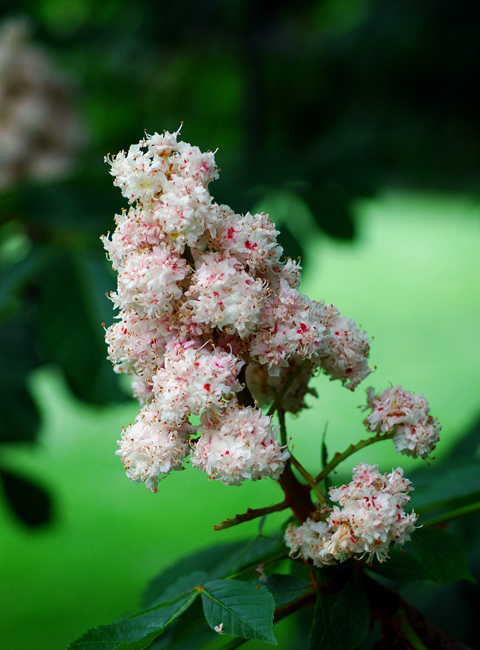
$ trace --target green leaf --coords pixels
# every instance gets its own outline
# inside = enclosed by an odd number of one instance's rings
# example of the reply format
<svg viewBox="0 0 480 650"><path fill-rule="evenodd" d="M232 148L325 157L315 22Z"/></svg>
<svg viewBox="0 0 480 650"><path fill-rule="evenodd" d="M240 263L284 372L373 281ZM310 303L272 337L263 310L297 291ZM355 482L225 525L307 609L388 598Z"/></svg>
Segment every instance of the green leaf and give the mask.
<svg viewBox="0 0 480 650"><path fill-rule="evenodd" d="M370 618L370 611L367 597L363 585L361 572L354 571L346 585L340 592L326 596L319 590L316 603L310 639L310 650L357 650L368 634Z"/></svg>
<svg viewBox="0 0 480 650"><path fill-rule="evenodd" d="M204 571L194 571L189 574L181 577L175 582L169 585L161 595L153 602L148 606L148 610L152 609L166 602L171 602L176 598L189 592L196 587L201 587L207 578L207 573Z"/></svg>
<svg viewBox="0 0 480 650"><path fill-rule="evenodd" d="M227 575L231 575L250 567L254 567L266 559L277 554L285 554L285 546L283 540L283 535L276 537L271 537L260 533L243 545L237 550L232 552L232 562Z"/></svg>
<svg viewBox="0 0 480 650"><path fill-rule="evenodd" d="M181 596L172 602L164 603L158 607L138 615L122 619L112 624L98 627L89 631L69 646L69 650L142 650L148 647L157 636L192 604L199 594L198 589L190 593Z"/></svg>
<svg viewBox="0 0 480 650"><path fill-rule="evenodd" d="M368 634L370 619L370 610L367 597L364 588L360 571L355 571L344 589L336 595L331 607L331 618L335 635L342 650L355 650L364 640Z"/></svg>
<svg viewBox="0 0 480 650"><path fill-rule="evenodd" d="M206 583L203 588L202 599L205 616L209 625L213 628L222 624L224 634L250 639L257 639L275 645L277 644L273 631L273 618L275 606L273 596L266 588L235 580L217 580Z"/></svg>
<svg viewBox="0 0 480 650"><path fill-rule="evenodd" d="M0 414L0 442L20 442L31 441L35 439L40 421L39 413L27 387L26 380L29 372L40 364L35 347L34 333L26 313L19 313L10 317L0 325Z"/></svg>
<svg viewBox="0 0 480 650"><path fill-rule="evenodd" d="M329 608L327 604L327 598L318 590L310 635L309 644L309 650L342 650L335 635L329 612Z"/></svg>
<svg viewBox="0 0 480 650"><path fill-rule="evenodd" d="M190 608L186 611L154 641L148 650L196 650L218 639L218 635L206 622L201 599L197 599Z"/></svg>
<svg viewBox="0 0 480 650"><path fill-rule="evenodd" d="M158 576L154 578L146 590L143 599L143 606L146 607L150 606L165 593L171 584L181 577L197 569L205 571L210 579L222 578L228 574L228 569L232 563L232 554L236 555L245 546L244 542L235 542L233 543L224 543L202 549L181 559L172 565L163 570Z"/></svg>
<svg viewBox="0 0 480 650"><path fill-rule="evenodd" d="M309 592L313 594L313 588L311 583L294 577L290 575L280 574L272 574L268 576L265 586L273 594L276 609L295 601Z"/></svg>
<svg viewBox="0 0 480 650"><path fill-rule="evenodd" d="M429 467L427 472L422 471L415 474L412 478L415 489L412 495L411 503L415 511L421 514L428 512L437 507L448 506L452 499L463 497L480 491L480 461L469 458L460 460L447 466Z"/></svg>
<svg viewBox="0 0 480 650"><path fill-rule="evenodd" d="M444 583L449 583L462 579L473 580L467 565L465 548L459 538L444 530L424 526L416 531L412 536L410 545L432 580Z"/></svg>
<svg viewBox="0 0 480 650"><path fill-rule="evenodd" d="M420 580L429 579L430 575L421 562L413 554L397 549L393 549L389 551L390 558L380 564L375 558L371 565L368 565L368 570L390 580L401 583L406 583Z"/></svg>

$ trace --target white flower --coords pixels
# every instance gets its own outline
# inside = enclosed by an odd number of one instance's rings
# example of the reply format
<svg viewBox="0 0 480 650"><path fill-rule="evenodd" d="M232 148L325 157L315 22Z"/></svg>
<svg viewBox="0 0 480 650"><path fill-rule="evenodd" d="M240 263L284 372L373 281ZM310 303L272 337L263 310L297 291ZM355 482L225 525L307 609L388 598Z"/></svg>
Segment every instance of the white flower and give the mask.
<svg viewBox="0 0 480 650"><path fill-rule="evenodd" d="M325 373L331 376L331 380L340 379L347 388L354 390L358 383L372 372L368 366L369 340L365 332L358 329L353 319L349 319L339 313L333 305L325 306L327 317L328 334L325 343L325 351L321 359L321 366Z"/></svg>
<svg viewBox="0 0 480 650"><path fill-rule="evenodd" d="M208 253L200 256L196 264L196 270L191 279L191 285L186 295L190 298L183 307L183 318L188 322L205 325L205 329L217 328L231 334L237 334L241 337L248 336L256 331L258 321L266 294L264 285L261 280L256 280L244 270L236 258L224 257L219 253Z"/></svg>
<svg viewBox="0 0 480 650"><path fill-rule="evenodd" d="M206 430L197 443L192 458L192 465L200 467L212 478L220 480L227 485L239 485L246 479L258 480L265 477L270 477L277 480L283 471L285 463L290 455L278 442L278 427L273 427L271 419L260 411L251 407L241 408L233 399L225 411L220 417L213 413L207 413L201 418Z"/></svg>
<svg viewBox="0 0 480 650"><path fill-rule="evenodd" d="M133 372L143 374L146 368L152 369L161 363L167 342L177 334L168 320L143 316L139 316L135 310L121 312L121 320L116 322L106 330L105 337L108 347L108 356L114 365L115 372L131 374Z"/></svg>
<svg viewBox="0 0 480 650"><path fill-rule="evenodd" d="M167 345L163 368L159 368L153 378L153 389L156 399L157 406L165 422L181 424L189 414L199 415L208 408L219 411L226 407L228 397L243 388L236 378L244 362L237 359L234 355L217 348L211 349L206 345L200 348L192 341L174 340Z"/></svg>
<svg viewBox="0 0 480 650"><path fill-rule="evenodd" d="M149 252L134 252L129 255L119 276L117 293L111 293L111 298L114 303L114 307L125 310L134 309L141 315L145 315L151 318L160 317L172 312L175 303L183 294L180 284L190 273L186 260L176 255L166 247L156 246Z"/></svg>
<svg viewBox="0 0 480 650"><path fill-rule="evenodd" d="M436 418L429 415L429 404L422 394L413 394L404 390L400 385L385 389L381 395L376 395L374 390L371 386L367 391L368 407L372 410L365 420L365 423L371 431L386 432L394 432L393 440L396 451L408 455L426 457L432 452L440 436L441 426Z"/></svg>
<svg viewBox="0 0 480 650"><path fill-rule="evenodd" d="M344 561L351 557L366 557L369 563L375 555L381 562L388 558L388 550L392 544L402 544L410 539L410 534L414 531L417 515L413 512L407 515L402 508L409 502L410 481L404 478L402 469L398 468L387 475L381 475L377 469L377 465L362 463L354 468L352 483L330 490L331 501L339 502L342 507L334 506L323 521L316 521L309 519L296 529L292 524L287 531L285 539L293 554L297 553L306 559L310 558L316 566Z"/></svg>
<svg viewBox="0 0 480 650"><path fill-rule="evenodd" d="M128 477L134 482L144 482L147 488L156 493L160 474L167 475L173 468L181 468L182 462L189 452L188 438L194 429L188 425L175 429L166 425L161 420L154 404L143 406L134 423L124 430L122 438L118 443L120 448L116 453L121 459Z"/></svg>
<svg viewBox="0 0 480 650"><path fill-rule="evenodd" d="M281 367L287 366L293 354L309 359L317 357L323 352L326 330L324 308L323 304L312 301L282 280L278 291L267 299L262 315L257 334L252 342L251 354L259 363L268 365L270 374L278 375Z"/></svg>

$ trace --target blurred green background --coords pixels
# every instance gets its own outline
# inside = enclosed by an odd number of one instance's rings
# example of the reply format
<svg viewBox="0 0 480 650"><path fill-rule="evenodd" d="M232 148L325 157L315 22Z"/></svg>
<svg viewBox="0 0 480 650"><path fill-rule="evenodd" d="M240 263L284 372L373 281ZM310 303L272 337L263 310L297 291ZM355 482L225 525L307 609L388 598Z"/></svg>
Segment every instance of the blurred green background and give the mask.
<svg viewBox="0 0 480 650"><path fill-rule="evenodd" d="M114 312L104 294L116 284L97 237L113 229L113 216L124 204L102 158L139 140L144 131L176 130L183 120L182 138L205 149L216 149L221 176L210 188L215 198L239 211L266 210L282 230L282 242L289 256L301 255L304 268L302 290L312 298L333 302L373 336L371 362L378 368L366 383L382 390L391 382L425 394L444 427L436 463L448 462L449 452L478 418L480 378L480 241L478 76L480 4L473 2L338 0L265 3L245 0L165 3L149 1L22 0L12 15L9 2L1 4L0 52L0 474L4 488L0 508L1 639L10 650L61 650L87 628L110 621L138 605L141 591L163 565L214 540L226 541L250 534L256 523L214 534L212 525L240 511L280 501L281 490L270 481L229 489L190 469L167 477L156 496L127 480L114 453L122 426L134 419L138 406L128 400L107 360L101 323L111 324ZM362 385L354 394L320 376L315 382L321 399L309 401L314 408L287 422L298 456L313 473L319 465L321 433L327 425L327 445L331 454L364 435L360 407L366 399ZM351 461L379 462L383 472L401 463L409 473L422 462L395 456L391 447L376 446ZM29 19L26 28L10 21L21 14Z"/></svg>

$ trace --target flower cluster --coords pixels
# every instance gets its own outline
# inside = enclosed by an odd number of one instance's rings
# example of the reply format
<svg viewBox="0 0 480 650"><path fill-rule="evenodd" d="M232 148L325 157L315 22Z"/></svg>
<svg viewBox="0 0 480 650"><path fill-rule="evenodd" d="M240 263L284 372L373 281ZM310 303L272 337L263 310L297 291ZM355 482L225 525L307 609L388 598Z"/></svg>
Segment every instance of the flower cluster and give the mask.
<svg viewBox="0 0 480 650"><path fill-rule="evenodd" d="M436 418L429 415L429 405L423 395L409 393L400 386L395 386L385 390L379 395L375 395L375 390L371 387L367 390L368 400L368 408L372 410L364 421L370 431L388 433L393 432L393 440L396 451L408 455L425 458L432 452L438 442L441 426Z"/></svg>
<svg viewBox="0 0 480 650"><path fill-rule="evenodd" d="M299 528L292 523L287 529L285 535L286 544L291 550L290 554L312 560L316 566L326 565L342 562L351 557L366 557L369 563L375 555L381 561L387 559L389 547L393 544L402 544L410 539L410 535L415 528L416 513L406 514L403 509L411 497L408 496L410 481L404 478L402 469L398 468L387 475L380 474L376 465L361 464L354 468L352 482L339 488L330 488L330 499L343 507L324 508L316 513L316 518L308 518Z"/></svg>
<svg viewBox="0 0 480 650"><path fill-rule="evenodd" d="M300 266L283 255L276 229L266 214L238 215L227 206L215 203L207 187L218 175L214 155L178 140L178 132L151 135L108 160L116 184L130 203L130 209L116 216L116 232L102 238L108 256L118 274L118 288L110 296L119 313L118 320L105 331L110 358L117 372L131 374L133 394L144 404L134 425L125 430L118 452L131 479L142 482L155 491L160 476L181 465L190 453L192 465L227 484L237 485L246 479L279 478L290 454L278 441L278 429L258 406L272 401L284 381L295 371L296 375L285 398L284 409L295 412L303 407L309 379L318 367L351 390L371 372L367 362L369 344L366 334L332 305L313 301L299 292Z"/></svg>

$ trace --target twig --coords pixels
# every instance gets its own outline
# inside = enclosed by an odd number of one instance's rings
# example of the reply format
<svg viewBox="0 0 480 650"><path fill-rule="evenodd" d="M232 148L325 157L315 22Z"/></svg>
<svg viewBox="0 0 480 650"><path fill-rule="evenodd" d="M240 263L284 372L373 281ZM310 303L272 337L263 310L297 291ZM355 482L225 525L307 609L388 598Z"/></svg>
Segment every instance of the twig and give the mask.
<svg viewBox="0 0 480 650"><path fill-rule="evenodd" d="M235 517L227 519L219 524L214 526L214 530L217 531L223 530L240 524L268 514L284 510L290 507L290 501L287 499L272 506L254 509L248 508L246 512L241 514L237 514Z"/></svg>

